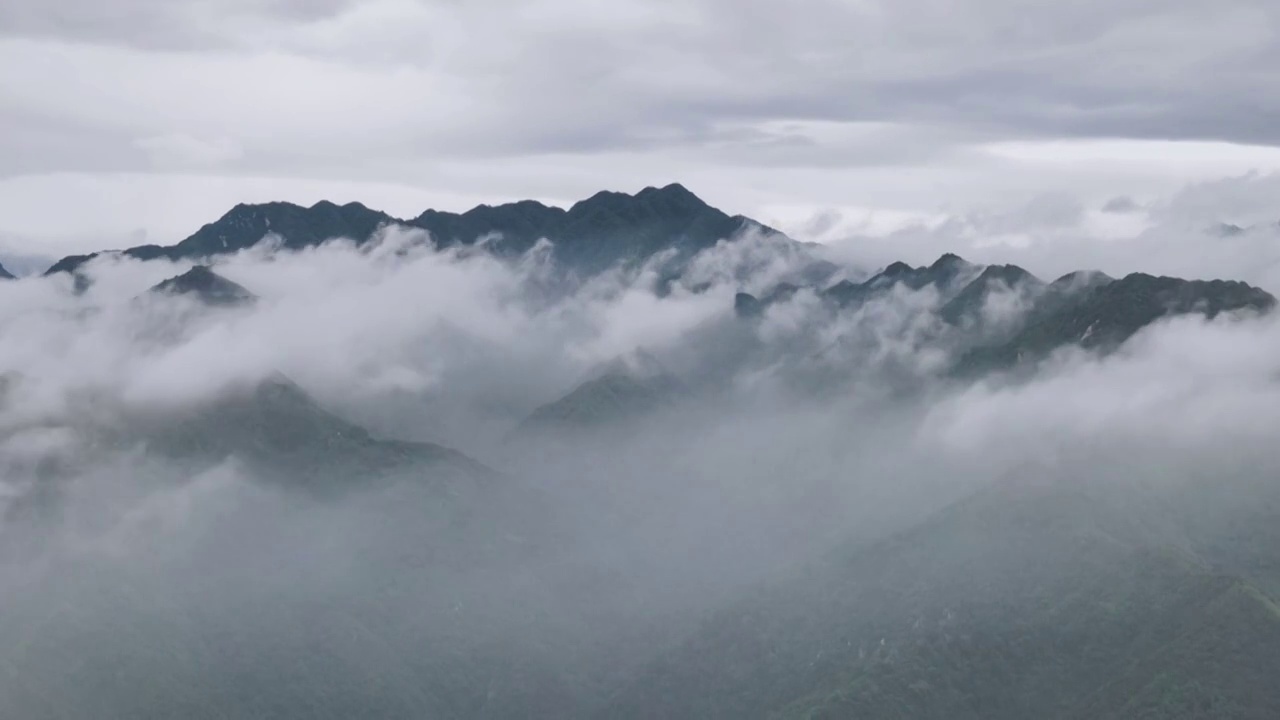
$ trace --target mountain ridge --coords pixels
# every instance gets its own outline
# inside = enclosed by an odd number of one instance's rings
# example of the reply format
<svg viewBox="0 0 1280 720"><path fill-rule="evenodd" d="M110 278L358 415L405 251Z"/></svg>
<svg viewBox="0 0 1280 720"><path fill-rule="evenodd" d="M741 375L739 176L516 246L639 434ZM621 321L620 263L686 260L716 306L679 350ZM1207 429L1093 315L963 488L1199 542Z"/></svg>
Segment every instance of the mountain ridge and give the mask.
<svg viewBox="0 0 1280 720"><path fill-rule="evenodd" d="M141 260L204 260L255 246L271 233L279 236L285 249L308 248L336 238L350 238L359 244L367 241L379 228L391 224L426 230L440 246L471 245L492 237L498 240L490 246L501 254L520 254L544 238L552 242L558 258L573 268L595 273L620 261L642 260L670 247L687 256L749 228L781 235L778 231L743 215L730 215L710 205L677 182L662 187L648 186L634 194L612 191L599 192L564 209L527 199L498 205L482 204L460 213L427 209L411 219L400 219L357 202L340 205L323 199L309 207L279 201L257 204L239 203L217 220L204 225L193 234L171 246L147 245L62 257L45 272L45 276L77 272L85 263L109 253Z"/></svg>
<svg viewBox="0 0 1280 720"><path fill-rule="evenodd" d="M935 312L943 323L968 333L971 346L960 355L953 370L961 376L987 371L1008 369L1027 360L1038 361L1060 347L1075 343L1088 350L1111 352L1143 328L1163 318L1197 313L1211 319L1225 313L1247 312L1266 313L1277 307L1277 298L1260 288L1235 280L1192 280L1134 272L1116 280L1098 271L1075 271L1048 283L1017 265L974 265L949 252L930 266L913 267L903 262L894 262L861 283L845 279L829 287L812 289L841 312L851 312L901 286L915 292L935 287L939 304ZM741 291L734 297L734 312L742 319L760 318L772 303L787 301L797 288L783 284L758 297ZM973 330L982 327L989 301L999 294L1007 297L1003 331L993 339Z"/></svg>

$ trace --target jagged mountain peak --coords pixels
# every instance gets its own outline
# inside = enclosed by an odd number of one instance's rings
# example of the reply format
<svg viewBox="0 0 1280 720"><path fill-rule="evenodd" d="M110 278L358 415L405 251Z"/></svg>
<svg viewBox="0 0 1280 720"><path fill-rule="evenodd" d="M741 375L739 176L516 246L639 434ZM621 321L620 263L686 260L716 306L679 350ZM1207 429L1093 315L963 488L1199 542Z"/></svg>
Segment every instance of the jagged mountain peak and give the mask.
<svg viewBox="0 0 1280 720"><path fill-rule="evenodd" d="M887 278L896 278L908 275L917 271L918 269L902 261L896 261L885 267L881 272L880 275Z"/></svg>
<svg viewBox="0 0 1280 720"><path fill-rule="evenodd" d="M928 269L937 270L958 266L967 266L971 264L958 255L948 252L939 257Z"/></svg>
<svg viewBox="0 0 1280 720"><path fill-rule="evenodd" d="M660 194L664 195L690 197L695 199L698 197L683 185L677 182L673 182L663 186L647 186L638 193L637 196L644 195Z"/></svg>
<svg viewBox="0 0 1280 720"><path fill-rule="evenodd" d="M702 199L679 183L671 183L662 187L650 186L644 188L633 197L638 200L652 200L694 208L710 207Z"/></svg>
<svg viewBox="0 0 1280 720"><path fill-rule="evenodd" d="M648 186L633 194L619 191L603 190L571 206L569 212L585 209L592 206L609 205L619 206L637 202L661 202L691 208L699 208L710 207L698 196L679 183L673 183L663 186Z"/></svg>
<svg viewBox="0 0 1280 720"><path fill-rule="evenodd" d="M1077 277L1063 276L1050 287L1054 292L1042 292L1023 320L1021 328L1000 344L974 348L961 357L956 366L956 373L966 376L1033 363L1062 347L1072 345L1102 352L1114 350L1142 329L1163 318L1176 315L1199 314L1211 319L1223 313L1266 313L1275 307L1276 299L1265 291L1242 282L1217 280L1206 281L1154 276L1146 273L1132 273L1118 280L1111 280L1100 274L1082 274Z"/></svg>
<svg viewBox="0 0 1280 720"><path fill-rule="evenodd" d="M980 281L984 282L999 281L1011 285L1026 282L1042 283L1037 277L1028 271L1016 265L1008 264L1001 265L990 265L985 267L975 282Z"/></svg>
<svg viewBox="0 0 1280 720"><path fill-rule="evenodd" d="M777 232L743 216L731 216L710 206L682 185L649 186L634 194L605 190L571 206L568 210L529 200L497 205L479 205L462 213L428 210L406 222L353 201L341 206L325 199L307 208L289 202L241 203L174 246L141 246L120 251L122 255L138 259L201 260L250 248L270 234L279 237L286 250L314 246L335 238L347 238L363 244L384 224L399 223L427 231L439 245L472 244L484 239L497 239L487 247L500 254L520 254L545 238L554 245L557 259L570 269L591 274L620 262L642 261L671 248L682 259L749 228ZM65 257L45 272L49 275L74 271L98 254Z"/></svg>
<svg viewBox="0 0 1280 720"><path fill-rule="evenodd" d="M998 293L1017 293L1021 298L1026 299L1039 293L1045 285L1041 280L1021 267L1014 265L987 265L977 277L966 285L938 311L941 318L951 324L956 325L966 321L976 323L980 320L989 300Z"/></svg>

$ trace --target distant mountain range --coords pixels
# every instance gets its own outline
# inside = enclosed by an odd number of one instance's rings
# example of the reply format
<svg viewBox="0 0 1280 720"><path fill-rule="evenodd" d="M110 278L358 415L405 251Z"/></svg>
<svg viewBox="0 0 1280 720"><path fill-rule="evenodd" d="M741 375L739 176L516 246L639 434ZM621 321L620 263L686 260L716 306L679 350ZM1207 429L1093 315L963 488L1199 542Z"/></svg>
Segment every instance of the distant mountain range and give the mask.
<svg viewBox="0 0 1280 720"><path fill-rule="evenodd" d="M1186 280L1135 273L1116 280L1098 272L1076 271L1048 283L1013 265L978 266L950 253L925 268L895 262L859 284L845 280L825 288L781 284L759 298L738 292L733 308L743 322L758 322L773 304L789 300L802 290L813 291L836 313L855 313L863 305L885 299L898 288L938 292L935 312L942 325L963 340L950 346L955 356L949 374L961 380L1032 364L1069 345L1100 354L1115 350L1137 332L1164 317L1197 313L1209 318L1225 313L1265 313L1276 307L1274 296L1241 282ZM186 454L231 437L239 439L228 446L216 445L214 455L294 452L285 447L297 440L305 450L298 458L321 459L315 470L338 466L356 456L379 458L374 465L393 466L403 457L422 456L423 448L369 439L364 430L324 413L295 384L277 379L211 408L199 409L200 432L186 430L195 420L178 422L171 417L155 428L155 435L173 440ZM575 432L612 427L615 423L635 420L699 391L642 350L606 365L562 396L535 409L518 427L515 435L529 439L545 432ZM211 307L233 307L255 302L255 294L200 264L151 288L147 296L186 296ZM996 296L1015 299L1016 311L996 331L983 327L988 303ZM285 446L272 447L273 432L292 427ZM427 455L453 452L434 447ZM296 458L280 466L301 466Z"/></svg>
<svg viewBox="0 0 1280 720"><path fill-rule="evenodd" d="M391 223L426 230L441 246L484 244L498 255L523 253L545 238L561 265L574 272L592 273L621 262L641 262L665 251L686 259L744 230L778 232L742 215L731 216L711 206L679 184L648 188L633 194L602 191L566 210L532 201L477 207L460 214L429 210L405 221L357 203L320 202L308 208L281 202L238 206L174 246L147 245L111 252L138 259L188 260L199 263L186 273L158 284L150 293L192 297L215 307L253 303L253 292L213 272L202 263L254 246L273 234L285 248L306 248L340 237L366 243L378 229ZM1222 313L1270 311L1277 302L1269 293L1241 282L1187 280L1134 273L1116 280L1098 272L1079 271L1046 283L1024 269L1013 265L979 266L949 252L927 267L895 262L863 281L828 282L836 267L815 257L810 267L820 269L757 295L738 293L733 308L744 319L757 319L805 289L842 313L851 313L898 290L936 292L936 317L960 339L950 346L953 376L968 377L1034 363L1066 345L1104 353L1115 349L1140 330L1165 316L1198 313L1210 318ZM682 393L680 380L665 373L639 375L617 366L590 379L532 413L521 429L587 427L642 413ZM45 274L76 273L83 264L105 253L63 257ZM1012 310L995 328L987 315L993 300Z"/></svg>
<svg viewBox="0 0 1280 720"><path fill-rule="evenodd" d="M784 579L759 585L670 638L591 633L603 625L546 623L533 611L519 621L530 629L495 642L458 621L467 609L441 568L467 567L482 554L518 561L479 583L484 595L531 607L525 558L561 540L554 502L456 451L431 443L379 438L328 410L284 376L273 376L188 406L109 414L111 427L92 427L88 447L111 450L135 448L197 470L234 458L251 474L289 488L331 494L408 479L431 491L430 502L401 506L400 495L372 505L380 514L401 510L417 529L396 551L405 571L368 586L366 612L354 612L323 597L271 622L290 623L298 643L282 645L253 625L230 640L192 606L221 618L216 596L173 583L140 586L121 596L126 618L160 617L161 625L97 622L41 603L7 616L9 644L23 649L23 662L0 674L0 705L19 718L81 699L99 715L134 717L162 705L241 717L310 702L329 714L398 717L943 718L947 720L1181 718L1276 718L1280 713L1273 672L1280 664L1279 488L1228 468L1183 485L1127 477L1126 456L1082 459L1099 477L1047 462L997 481L885 537L856 541ZM949 253L927 267L895 262L863 281L829 281L827 273L736 296L715 327L746 337L801 292L818 299L820 321L842 320L902 296L927 299L928 325L954 360L943 372L959 380L1033 364L1062 347L1109 353L1162 317L1269 313L1277 299L1245 283L1076 271L1048 283L1016 265L976 265ZM403 224L426 229L443 245L489 242L495 253L519 253L546 237L565 266L583 273L669 251L686 258L745 228L768 228L710 207L677 184L631 194L601 193L564 211L528 201L454 214L429 211ZM173 247L147 246L119 251L130 258L192 261L194 267L145 291L146 302L177 296L222 309L256 302L254 293L203 264L277 234L286 248L310 247L336 236L363 242L392 217L359 205L242 205ZM701 389L641 352L611 364L532 413L519 430L588 431L671 407ZM616 555L556 554L556 573L541 579L549 586L579 579L581 607L595 610L602 588L629 588ZM99 638L143 639L131 666ZM553 659L544 665L511 663L522 642ZM420 607L414 577L440 589L441 605ZM64 257L48 274L75 273L91 256ZM642 670L620 672L600 657L637 662ZM907 452L894 462L908 477L917 461ZM432 622L398 623L401 606ZM19 379L0 375L0 402ZM715 370L728 376L740 367L735 356ZM693 432L680 452L707 442ZM590 471L603 477L619 469L603 463ZM27 681L48 677L60 694ZM391 709L369 713L370 697ZM113 575L109 587L131 587Z"/></svg>
<svg viewBox="0 0 1280 720"><path fill-rule="evenodd" d="M671 248L685 258L745 229L777 232L744 216L731 216L711 206L677 183L660 188L648 187L635 194L603 191L564 209L529 200L495 206L481 205L461 214L428 210L411 219L399 219L356 202L340 206L324 200L308 208L284 202L236 206L216 221L173 246L146 245L120 250L64 257L47 270L46 275L73 272L93 258L109 252L141 260L161 259L201 261L252 247L271 234L279 237L284 248L295 249L318 245L332 238L347 238L363 244L382 226L392 224L426 230L440 246L469 245L484 241L499 254L521 254L544 238L553 244L555 256L566 268L591 273L631 259L641 261Z"/></svg>
<svg viewBox="0 0 1280 720"><path fill-rule="evenodd" d="M1240 281L1190 280L1133 273L1117 280L1095 271L1074 271L1048 284L1016 265L977 266L948 253L928 267L914 267L902 262L893 263L863 282L842 281L830 287L809 288L844 312L851 312L900 288L916 291L931 288L939 294L938 317L947 325L964 331L966 346L955 362L954 372L967 376L1040 360L1059 348L1071 345L1101 352L1114 350L1143 328L1164 317L1197 313L1211 319L1223 313L1245 312L1264 313L1276 307L1275 296ZM772 305L789 299L802 288L788 284L775 287L760 298L740 292L735 300L735 310L742 317L759 317ZM989 332L988 304L994 297L1005 301L1007 316L998 332Z"/></svg>
<svg viewBox="0 0 1280 720"><path fill-rule="evenodd" d="M634 194L604 191L564 209L528 200L494 206L481 205L461 214L428 210L409 220L398 219L355 202L339 206L326 200L308 208L282 202L238 206L174 246L149 245L62 258L44 274L74 273L87 262L107 252L138 259L186 260L200 263L254 246L273 235L286 249L306 248L338 237L366 243L383 225L396 224L427 231L440 246L485 244L493 253L522 254L544 238L552 244L554 255L563 269L587 275L623 262L641 262L667 251L683 260L747 229L782 235L749 217L728 214L711 206L678 183L662 187L648 187ZM1021 360L1038 359L1058 347L1072 343L1105 351L1121 344L1141 328L1166 315L1199 312L1207 316L1245 309L1264 311L1274 306L1276 300L1264 291L1239 282L1183 280L1135 273L1115 281L1099 273L1073 273L1047 284L1017 265L979 267L948 253L926 268L895 262L862 283L846 280L827 286L831 268L804 281L824 299L850 311L899 286L911 290L934 288L945 301L937 314L947 323L974 331L990 298L1014 293L1029 309L998 339L985 337L957 362L961 374L1014 366ZM210 274L197 269L160 291L198 295L211 302L243 302L251 293L223 279L216 289ZM759 297L740 293L734 305L741 316L756 316L803 288L798 284L781 284ZM814 267L831 265L814 258Z"/></svg>
<svg viewBox="0 0 1280 720"><path fill-rule="evenodd" d="M1075 271L1048 283L1016 265L980 266L948 253L926 268L895 262L861 283L845 280L829 286L781 283L759 296L741 292L736 295L733 310L745 322L759 322L772 306L789 301L804 289L820 297L835 315L855 313L869 304L889 301L896 290L937 292L934 311L942 332L931 340L947 350L953 360L947 374L961 380L1018 368L1031 368L1057 350L1071 346L1102 355L1115 350L1142 329L1163 318L1194 313L1211 319L1221 314L1261 314L1271 311L1278 301L1268 292L1241 282L1187 280L1134 273L1117 280L1097 271ZM668 373L639 372L618 364L573 388L567 394L537 409L523 424L524 430L600 426L640 416L690 391Z"/></svg>

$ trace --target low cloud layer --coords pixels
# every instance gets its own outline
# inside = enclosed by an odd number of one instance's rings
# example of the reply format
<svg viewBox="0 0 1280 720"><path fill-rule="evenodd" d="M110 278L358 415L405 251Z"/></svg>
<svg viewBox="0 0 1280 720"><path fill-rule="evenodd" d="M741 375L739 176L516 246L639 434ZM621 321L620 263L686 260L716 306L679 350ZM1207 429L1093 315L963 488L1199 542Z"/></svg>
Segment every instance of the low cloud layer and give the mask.
<svg viewBox="0 0 1280 720"><path fill-rule="evenodd" d="M788 576L836 547L855 547L906 527L979 488L1024 475L1108 479L1127 469L1170 487L1218 471L1246 476L1280 468L1266 429L1275 425L1278 328L1273 319L1161 320L1106 358L1066 348L1029 377L957 382L943 372L970 333L994 332L1026 302L1016 291L996 288L972 325L952 326L938 320L939 290L897 288L856 309L838 311L808 287L768 306L758 318L737 317L734 296L800 280L818 257L841 257L839 248L805 248L762 234L731 239L693 259L674 283L655 261L577 281L560 276L545 246L506 260L469 248L438 249L422 234L393 227L363 246L340 240L296 253L262 247L218 260L213 269L258 296L249 306L209 309L187 298L149 295L147 289L189 266L103 257L86 266L87 288L65 275L0 284L0 365L7 377L0 414L7 550L0 585L12 602L0 635L26 654L2 664L3 706L17 714L135 714L173 708L237 714L317 702L324 686L328 713L366 712L374 685L382 716L511 717L533 706L586 717L652 658L763 581ZM358 476L332 498L295 490L234 455L197 464L154 454L145 441L120 447L95 440L137 411L200 407L280 373L295 381L328 411L365 425L378 437L436 442L461 450L498 471L497 480L458 482L429 469L385 478ZM596 376L620 358L676 377L682 390L635 417L539 439L518 434L528 413ZM1196 199L1235 185L1199 187L1151 215L1197 227ZM1031 212L1038 224L1077 223L1081 213L1050 203ZM840 264L829 280L866 277L878 264L869 256ZM942 235L920 234L912 252L925 253Z"/></svg>

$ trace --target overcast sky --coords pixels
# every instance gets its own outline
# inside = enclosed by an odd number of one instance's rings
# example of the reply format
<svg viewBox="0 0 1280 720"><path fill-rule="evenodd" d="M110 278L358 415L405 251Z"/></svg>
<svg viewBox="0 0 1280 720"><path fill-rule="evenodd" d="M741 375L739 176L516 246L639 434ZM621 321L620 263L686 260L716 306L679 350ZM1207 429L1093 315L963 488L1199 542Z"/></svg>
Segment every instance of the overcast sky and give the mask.
<svg viewBox="0 0 1280 720"><path fill-rule="evenodd" d="M360 201L400 216L528 197L566 204L603 188L629 191L676 180L730 212L746 213L800 235L830 233L833 223L875 230L915 218L1014 207L1065 197L1092 210L1171 195L1190 182L1280 168L1280 4L1270 0L1082 0L1062 4L1024 0L611 0L18 0L0 0L0 246L47 254L147 242L174 243L239 201Z"/></svg>

